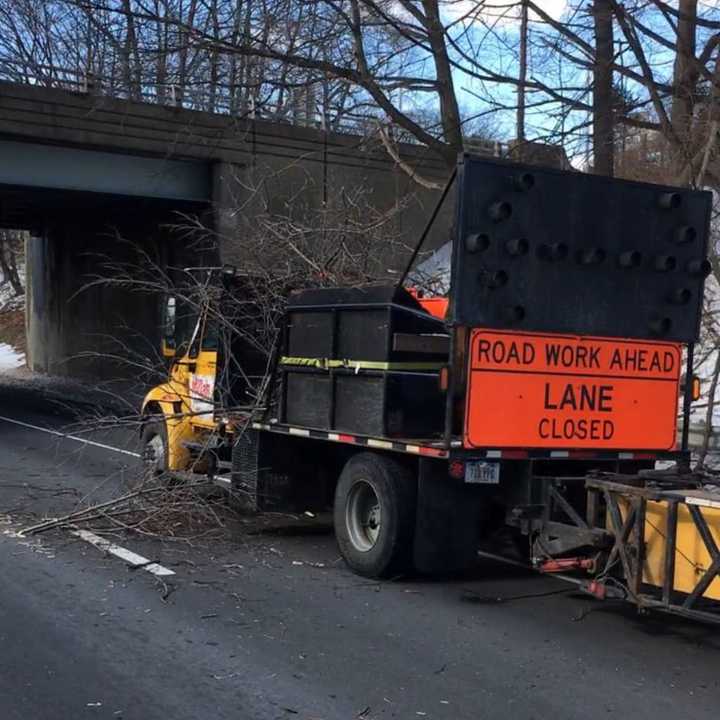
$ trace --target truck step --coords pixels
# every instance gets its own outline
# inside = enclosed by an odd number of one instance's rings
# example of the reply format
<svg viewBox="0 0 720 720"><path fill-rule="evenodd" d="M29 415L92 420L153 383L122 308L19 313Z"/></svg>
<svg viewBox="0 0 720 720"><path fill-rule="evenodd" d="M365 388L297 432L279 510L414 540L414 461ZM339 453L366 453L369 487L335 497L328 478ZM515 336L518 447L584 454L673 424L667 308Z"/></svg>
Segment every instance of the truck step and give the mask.
<svg viewBox="0 0 720 720"><path fill-rule="evenodd" d="M190 484L199 483L207 480L207 476L202 473L197 473L186 471L173 470L173 471L168 472L168 476L174 481L184 484Z"/></svg>
<svg viewBox="0 0 720 720"><path fill-rule="evenodd" d="M213 484L225 490L230 490L232 487L232 483L230 475L215 475L212 480Z"/></svg>

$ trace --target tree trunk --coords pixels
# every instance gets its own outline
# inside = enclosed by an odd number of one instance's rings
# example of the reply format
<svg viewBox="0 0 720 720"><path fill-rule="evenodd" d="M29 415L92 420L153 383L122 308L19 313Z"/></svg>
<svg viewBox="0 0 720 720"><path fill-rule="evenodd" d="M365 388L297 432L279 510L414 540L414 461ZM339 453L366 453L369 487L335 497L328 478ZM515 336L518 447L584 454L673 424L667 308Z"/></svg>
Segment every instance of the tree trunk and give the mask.
<svg viewBox="0 0 720 720"><path fill-rule="evenodd" d="M614 175L614 132L613 109L613 25L611 0L595 0L593 7L595 42L595 59L593 71L593 169L595 174L610 176Z"/></svg>
<svg viewBox="0 0 720 720"><path fill-rule="evenodd" d="M156 0L155 5L155 13L156 15L155 28L157 39L157 56L155 62L155 75L156 97L158 103L162 105L166 103L167 93L168 49L168 24L162 14L160 3Z"/></svg>
<svg viewBox="0 0 720 720"><path fill-rule="evenodd" d="M211 113L216 112L218 95L220 95L218 86L220 74L220 57L216 44L209 51L209 62L210 66L209 89L206 110ZM221 38L220 24L218 14L217 0L213 0L212 4L210 5L211 23L213 38L218 42Z"/></svg>
<svg viewBox="0 0 720 720"><path fill-rule="evenodd" d="M129 0L124 0L122 8L123 13L126 19L126 28L123 51L125 66L125 75L128 86L129 97L134 100L141 100L142 91L141 84L141 76L142 70L139 58L139 50L137 42L137 37L135 29L135 16Z"/></svg>
<svg viewBox="0 0 720 720"><path fill-rule="evenodd" d="M440 104L441 120L445 142L457 153L461 153L463 146L461 120L454 87L454 83L449 59L445 42L445 31L439 15L438 0L423 0L423 9L427 20L426 27L436 73L437 88Z"/></svg>
<svg viewBox="0 0 720 720"><path fill-rule="evenodd" d="M674 65L673 96L670 117L677 147L672 148L674 173L689 177L692 175L691 163L692 151L691 145L693 118L697 94L698 71L696 65L697 0L679 0L678 8L679 16L677 24L677 46Z"/></svg>
<svg viewBox="0 0 720 720"><path fill-rule="evenodd" d="M2 272L4 280L10 282L12 288L16 296L24 294L24 290L18 274L16 256L11 243L10 231L2 231L0 234L0 269Z"/></svg>

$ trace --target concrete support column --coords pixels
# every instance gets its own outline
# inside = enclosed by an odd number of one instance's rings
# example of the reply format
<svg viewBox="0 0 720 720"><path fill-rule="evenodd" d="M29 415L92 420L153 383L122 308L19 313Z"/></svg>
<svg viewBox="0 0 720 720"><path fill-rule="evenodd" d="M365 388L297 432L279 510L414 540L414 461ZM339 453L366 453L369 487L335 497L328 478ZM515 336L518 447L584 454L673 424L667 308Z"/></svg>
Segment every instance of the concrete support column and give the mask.
<svg viewBox="0 0 720 720"><path fill-rule="evenodd" d="M52 295L54 290L51 280L50 270L56 262L53 256L53 245L46 234L28 237L25 244L26 272L26 361L29 368L34 372L53 373L52 363L53 349L59 347L61 334L59 324L59 314L56 309L57 303Z"/></svg>
<svg viewBox="0 0 720 720"><path fill-rule="evenodd" d="M125 236L123 240L98 232L99 228L66 222L62 224L47 224L41 236L30 240L27 249L27 345L28 365L33 370L59 375L104 379L137 374L142 366L151 362L159 343L158 332L159 317L157 298L141 286L141 268L133 273L135 255L132 242L140 239ZM122 275L137 277L138 287L119 281Z"/></svg>
<svg viewBox="0 0 720 720"><path fill-rule="evenodd" d="M27 362L32 370L64 376L102 379L132 378L140 383L150 384L158 381L151 369L163 367L160 351L161 298L167 267L195 265L193 250L180 234L176 237L166 223L179 222L179 218L150 206L145 207L113 200L111 214L102 210L55 213L46 217L37 235L28 241L26 251L27 275Z"/></svg>

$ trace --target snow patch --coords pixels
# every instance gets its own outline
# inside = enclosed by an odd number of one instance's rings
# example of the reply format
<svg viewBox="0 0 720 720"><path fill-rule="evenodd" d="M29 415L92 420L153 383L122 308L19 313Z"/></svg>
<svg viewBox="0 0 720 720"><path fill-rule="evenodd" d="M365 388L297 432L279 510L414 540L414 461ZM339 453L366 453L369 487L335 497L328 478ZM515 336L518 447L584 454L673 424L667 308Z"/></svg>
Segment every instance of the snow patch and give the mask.
<svg viewBox="0 0 720 720"><path fill-rule="evenodd" d="M25 355L17 351L11 346L4 343L0 343L0 370L12 369L24 366L25 362Z"/></svg>

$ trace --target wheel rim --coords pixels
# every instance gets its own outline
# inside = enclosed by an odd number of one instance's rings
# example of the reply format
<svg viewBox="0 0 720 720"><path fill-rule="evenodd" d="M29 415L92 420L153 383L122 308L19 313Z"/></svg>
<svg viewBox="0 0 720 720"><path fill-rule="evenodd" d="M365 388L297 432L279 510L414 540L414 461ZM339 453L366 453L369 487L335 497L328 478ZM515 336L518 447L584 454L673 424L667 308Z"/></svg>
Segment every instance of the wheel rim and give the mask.
<svg viewBox="0 0 720 720"><path fill-rule="evenodd" d="M346 505L346 525L349 537L354 547L361 552L368 552L375 546L381 530L381 509L379 499L373 488L368 482L361 480L354 484L350 491Z"/></svg>
<svg viewBox="0 0 720 720"><path fill-rule="evenodd" d="M165 469L165 448L163 440L159 435L153 435L146 444L144 453L145 467L149 474L156 475L162 473Z"/></svg>

